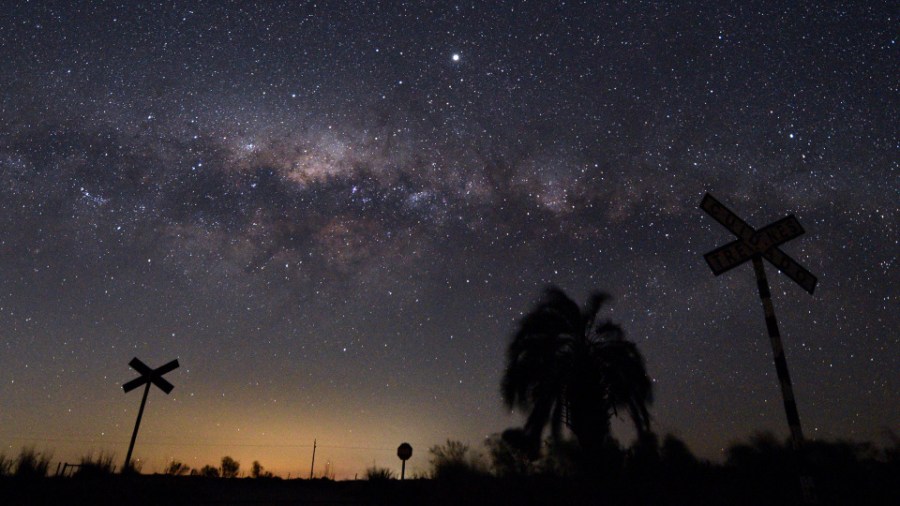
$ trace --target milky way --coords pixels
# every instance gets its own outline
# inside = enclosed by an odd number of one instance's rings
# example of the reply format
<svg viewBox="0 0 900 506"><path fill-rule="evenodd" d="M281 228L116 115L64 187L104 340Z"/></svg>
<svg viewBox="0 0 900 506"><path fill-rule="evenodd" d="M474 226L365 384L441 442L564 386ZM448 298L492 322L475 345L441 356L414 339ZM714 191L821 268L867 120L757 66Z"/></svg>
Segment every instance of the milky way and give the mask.
<svg viewBox="0 0 900 506"><path fill-rule="evenodd" d="M12 5L0 23L0 427L1 452L15 453L23 444L55 449L60 461L103 449L123 455L139 400L121 394L132 355L155 367L177 356L183 367L167 376L177 387L169 397L154 391L135 454L153 471L173 457L201 466L227 453L249 462L256 458L284 475L305 469L316 437L340 476L351 476L375 461L393 465L392 450L405 439L416 447L413 469L427 468L426 447L452 437L479 447L485 436L522 422L499 402L499 382L510 332L547 284L557 284L578 299L599 288L615 296L609 313L639 345L655 383L654 428L682 436L701 456L719 459L728 443L760 429L788 434L761 310L749 265L714 278L701 255L733 239L697 206L709 191L758 228L793 212L808 232L781 247L820 278L814 297L769 268L803 424L810 438L880 439L884 428L898 427L898 175L896 13L887 4L723 7L714 2L471 4L375 2L158 3L81 6L43 2Z"/></svg>

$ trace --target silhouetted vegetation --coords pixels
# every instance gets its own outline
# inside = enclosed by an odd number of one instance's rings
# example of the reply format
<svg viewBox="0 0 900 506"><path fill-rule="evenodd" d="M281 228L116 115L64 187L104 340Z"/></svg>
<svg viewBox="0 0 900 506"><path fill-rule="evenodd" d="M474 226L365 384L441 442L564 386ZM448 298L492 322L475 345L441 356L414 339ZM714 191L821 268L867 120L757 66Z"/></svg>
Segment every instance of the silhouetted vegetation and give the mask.
<svg viewBox="0 0 900 506"><path fill-rule="evenodd" d="M540 468L521 447L511 444L508 440L497 434L493 434L484 442L487 447L492 469L495 474L499 477L526 476L536 474Z"/></svg>
<svg viewBox="0 0 900 506"><path fill-rule="evenodd" d="M25 447L15 460L0 454L0 484L15 483L14 487L0 487L0 504L61 504L76 495L92 504L182 504L185 496L200 502L296 502L305 500L360 504L437 505L475 504L670 505L792 505L800 503L800 474L813 477L821 504L900 504L900 439L891 431L886 431L887 446L847 441L811 441L799 450L770 433L760 433L728 447L722 464L699 459L681 439L669 433L661 438L650 430L651 383L636 345L624 339L620 326L597 317L608 295L595 292L582 309L557 288L549 287L540 303L522 319L509 347L502 389L505 403L528 411L524 427L508 429L485 440L486 456L455 439L429 448L430 473L401 482L391 469L373 466L365 471L366 482L333 483L333 469L328 462L322 479L260 480L275 477L254 459L248 475L258 480L217 480L240 476L240 463L229 456L222 457L219 468L208 464L196 470L174 459L159 476L142 476L130 464L124 476L115 475L112 455L82 458L73 477L97 477L93 480L66 479L64 466L61 478L47 479L50 456ZM636 440L626 448L611 434L611 418L621 412L629 416L636 430Z"/></svg>
<svg viewBox="0 0 900 506"><path fill-rule="evenodd" d="M5 454L0 454L0 477L6 476L10 475L14 464L15 464L15 460L6 456Z"/></svg>
<svg viewBox="0 0 900 506"><path fill-rule="evenodd" d="M611 418L621 410L626 411L640 436L650 430L650 418L647 407L652 401L651 382L645 368L643 358L634 343L626 340L620 327L608 320L600 320L598 315L609 295L595 291L582 309L561 290L551 286L545 290L543 298L522 320L508 348L506 369L502 380L501 391L508 408L517 407L528 412L526 423L521 430L508 430L502 435L509 445L522 451L532 460L540 458L540 444L544 430L549 424L551 439L560 440L564 426L574 435L580 447L581 468L592 473L615 468L621 464L622 453L610 432Z"/></svg>
<svg viewBox="0 0 900 506"><path fill-rule="evenodd" d="M131 475L140 474L142 469L143 465L142 463L134 459L126 464L122 471L122 474Z"/></svg>
<svg viewBox="0 0 900 506"><path fill-rule="evenodd" d="M221 472L221 477L226 478L234 478L238 476L239 469L241 464L228 456L222 457L220 470Z"/></svg>
<svg viewBox="0 0 900 506"><path fill-rule="evenodd" d="M198 472L197 470L197 475L204 477L211 478L219 478L220 474L219 469L213 466L209 465L204 465Z"/></svg>
<svg viewBox="0 0 900 506"><path fill-rule="evenodd" d="M890 464L895 465L900 465L900 439L891 429L885 429L884 433L886 438L891 442L891 445L884 447L885 460Z"/></svg>
<svg viewBox="0 0 900 506"><path fill-rule="evenodd" d="M519 436L514 434L521 429L509 429L502 435L494 434L484 442L487 447L493 474L499 477L523 477L541 475L541 476L568 477L575 475L580 461L581 451L577 441L562 437L545 439L541 448L536 456L517 445L509 442Z"/></svg>
<svg viewBox="0 0 900 506"><path fill-rule="evenodd" d="M32 479L46 477L51 459L51 454L38 452L32 447L28 448L23 448L19 454L16 461L14 474L17 478Z"/></svg>
<svg viewBox="0 0 900 506"><path fill-rule="evenodd" d="M163 474L174 476L180 476L189 474L191 471L191 467L177 460L172 460L166 467Z"/></svg>
<svg viewBox="0 0 900 506"><path fill-rule="evenodd" d="M395 478L394 472L388 468L372 466L373 467L367 468L365 476L368 481L384 481L391 480Z"/></svg>
<svg viewBox="0 0 900 506"><path fill-rule="evenodd" d="M253 478L274 478L273 474L270 472L266 472L263 467L258 460L254 460L251 466L250 476Z"/></svg>
<svg viewBox="0 0 900 506"><path fill-rule="evenodd" d="M463 443L451 440L430 449L431 478L420 476L401 483L392 470L373 466L365 472L366 482L334 482L330 480L220 480L222 469L207 465L184 476L187 467L174 460L161 475L120 475L112 473L112 456L84 457L72 477L47 478L49 455L27 447L16 459L2 458L7 475L0 478L0 504L65 504L76 498L84 504L184 504L187 496L193 502L219 503L312 502L413 505L498 504L723 505L798 505L800 496L796 461L789 441L764 432L729 446L725 462L713 463L697 458L683 441L670 434L659 437L647 431L629 447L619 449L619 468L611 469L599 479L587 477L579 471L581 446L574 438L545 439L536 460L529 458L496 434L486 441L487 459ZM819 500L822 505L857 504L896 504L900 494L900 469L895 438L885 446L846 441L810 441L806 449L810 475L815 479ZM249 477L268 476L258 461L250 467ZM236 460L225 466L232 477L239 469Z"/></svg>
<svg viewBox="0 0 900 506"><path fill-rule="evenodd" d="M72 476L82 478L96 478L110 475L115 472L114 455L101 452L95 457L90 455L81 458Z"/></svg>
<svg viewBox="0 0 900 506"><path fill-rule="evenodd" d="M475 475L481 476L489 474L488 468L481 455L471 450L468 445L458 441L448 439L444 445L435 445L429 449L432 477L436 479L454 479L468 477Z"/></svg>

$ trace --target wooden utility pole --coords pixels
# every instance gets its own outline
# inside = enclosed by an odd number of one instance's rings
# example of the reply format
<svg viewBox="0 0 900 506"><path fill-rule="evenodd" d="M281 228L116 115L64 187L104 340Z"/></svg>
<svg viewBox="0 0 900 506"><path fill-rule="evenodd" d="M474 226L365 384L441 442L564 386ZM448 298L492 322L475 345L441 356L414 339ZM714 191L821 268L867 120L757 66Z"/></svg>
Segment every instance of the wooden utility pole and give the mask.
<svg viewBox="0 0 900 506"><path fill-rule="evenodd" d="M316 439L314 439L314 444L312 456L312 460L310 474L310 479L313 479L314 473L314 467L316 448Z"/></svg>

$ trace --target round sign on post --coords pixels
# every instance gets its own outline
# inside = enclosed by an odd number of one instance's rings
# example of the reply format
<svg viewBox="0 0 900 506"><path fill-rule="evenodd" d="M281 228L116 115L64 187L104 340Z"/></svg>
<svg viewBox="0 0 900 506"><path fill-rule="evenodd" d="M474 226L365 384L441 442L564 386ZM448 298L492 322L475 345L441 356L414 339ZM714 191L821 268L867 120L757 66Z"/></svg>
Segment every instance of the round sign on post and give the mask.
<svg viewBox="0 0 900 506"><path fill-rule="evenodd" d="M412 455L412 447L410 444L403 442L405 443L400 444L397 450L397 456L401 459L402 463L401 474L401 480L405 479L405 463Z"/></svg>

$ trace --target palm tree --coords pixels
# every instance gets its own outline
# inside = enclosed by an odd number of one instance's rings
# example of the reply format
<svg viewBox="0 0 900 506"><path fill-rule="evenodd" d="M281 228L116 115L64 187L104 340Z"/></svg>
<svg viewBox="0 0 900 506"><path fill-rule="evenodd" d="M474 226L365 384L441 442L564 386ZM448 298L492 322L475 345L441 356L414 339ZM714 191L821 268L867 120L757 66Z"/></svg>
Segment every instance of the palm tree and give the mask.
<svg viewBox="0 0 900 506"><path fill-rule="evenodd" d="M587 456L598 455L611 441L610 419L624 407L640 435L648 432L650 419L647 408L652 402L652 389L642 356L634 343L626 340L620 327L608 320L598 320L598 312L610 296L601 292L593 292L583 309L558 288L550 285L537 306L523 318L507 352L507 365L502 382L503 399L509 408L517 407L529 412L523 431L508 431L509 436L536 456L545 427L549 424L554 439L559 439L563 424L570 430Z"/></svg>

